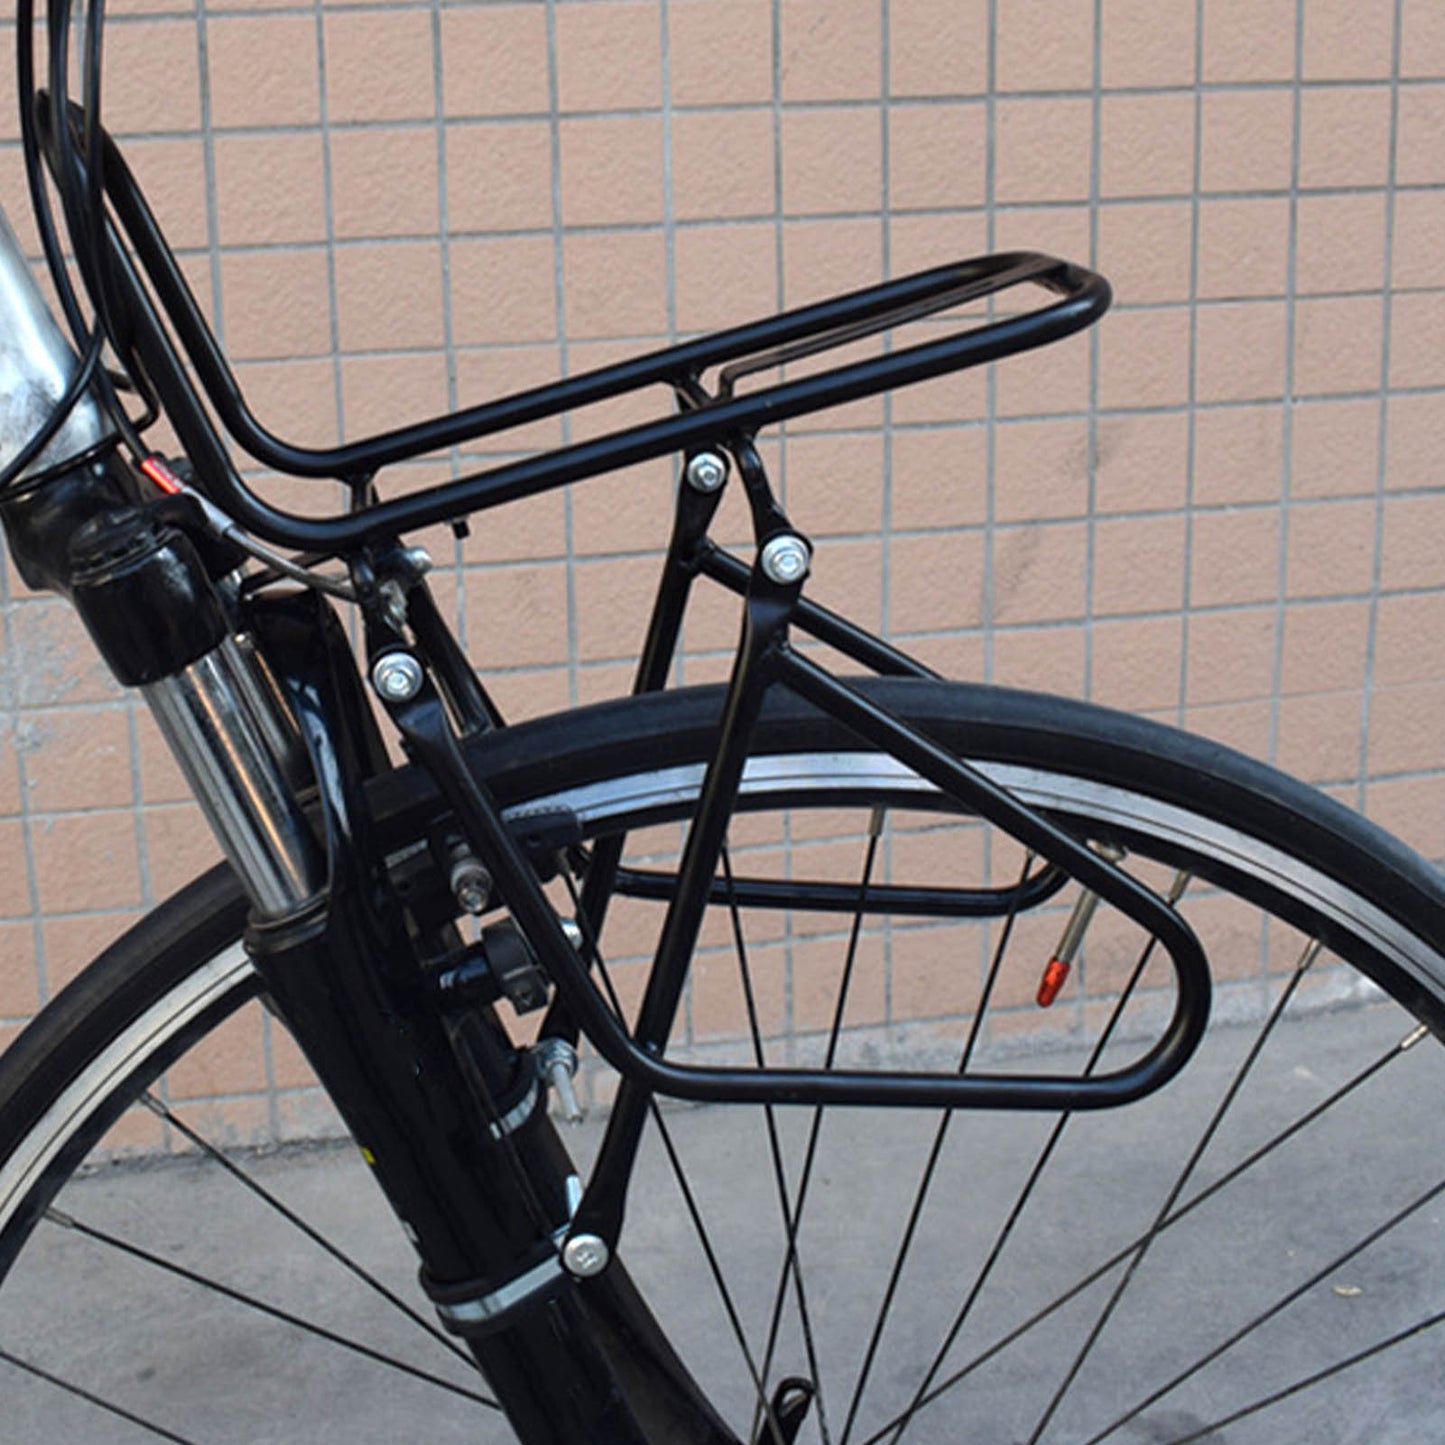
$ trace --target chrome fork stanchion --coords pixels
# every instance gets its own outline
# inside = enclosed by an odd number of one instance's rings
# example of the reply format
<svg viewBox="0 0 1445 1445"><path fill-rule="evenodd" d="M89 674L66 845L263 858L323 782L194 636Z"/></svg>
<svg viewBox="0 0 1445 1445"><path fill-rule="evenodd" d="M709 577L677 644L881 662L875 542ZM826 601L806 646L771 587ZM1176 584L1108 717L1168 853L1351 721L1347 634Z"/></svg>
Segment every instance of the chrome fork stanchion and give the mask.
<svg viewBox="0 0 1445 1445"><path fill-rule="evenodd" d="M276 919L293 913L318 893L324 881L324 867L318 847L289 782L296 776L299 736L290 742L291 756L278 752L292 730L289 719L274 715L272 698L262 691L236 641L228 636L216 648L173 675L141 686L141 692L216 835L261 916Z"/></svg>

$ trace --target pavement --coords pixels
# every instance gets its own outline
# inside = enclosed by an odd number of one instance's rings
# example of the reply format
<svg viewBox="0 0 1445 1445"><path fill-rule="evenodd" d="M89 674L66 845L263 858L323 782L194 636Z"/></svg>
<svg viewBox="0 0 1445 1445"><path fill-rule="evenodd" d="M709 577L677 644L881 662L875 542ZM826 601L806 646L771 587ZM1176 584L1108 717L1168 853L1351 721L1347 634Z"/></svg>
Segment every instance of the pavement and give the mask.
<svg viewBox="0 0 1445 1445"><path fill-rule="evenodd" d="M1193 1210L1150 1249L1043 1441L1079 1445L1282 1295L1304 1286L1296 1303L1108 1437L1128 1445L1184 1439L1292 1379L1315 1372L1445 1307L1444 1211L1435 1198L1375 1246L1330 1267L1378 1222L1441 1182L1441 1049L1411 1049L1322 1119ZM0 1294L0 1347L171 1431L161 1437L35 1376L0 1362L0 1437L9 1445L123 1445L161 1438L228 1444L502 1441L511 1438L497 1416L469 1398L297 1330L54 1221L43 1223ZM66 1215L471 1391L478 1378L212 1164L183 1162L104 1168L71 1184L58 1203ZM948 1360L955 1370L1149 1225L1250 1043L1250 1031L1228 1028L1197 1064L1203 1100L1189 1105L1174 1088L1130 1110L1075 1118ZM934 1137L934 1121L875 1111L826 1121L800 1245L831 1442L841 1442L851 1380L881 1300L913 1187L900 1202L897 1184L917 1180ZM908 1396L984 1260L1050 1125L1029 1115L955 1116L909 1256L853 1439L861 1444ZM782 1255L764 1115L753 1108L669 1106L666 1111L755 1350L764 1334ZM1437 1329L1272 1409L1201 1436L1214 1444L1435 1445L1445 1437L1444 1334ZM641 1158L622 1251L676 1343L745 1439L751 1417L749 1387L661 1150L652 1142ZM1359 1008L1313 1016L1283 1035L1270 1077L1254 1076L1180 1195L1186 1201L1402 1037L1399 1017ZM970 1376L906 1435L906 1441L1010 1445L1030 1439L1043 1397L1051 1395L1120 1276L1117 1270ZM295 1210L423 1309L408 1248L352 1148L332 1145L243 1157L239 1162ZM795 1109L776 1113L789 1178L797 1180L812 1115ZM790 1308L774 1373L803 1373L808 1356ZM565 1131L580 1161L596 1150L600 1122ZM816 1409L799 1440L824 1440ZM772 1210L767 1242L756 1219Z"/></svg>

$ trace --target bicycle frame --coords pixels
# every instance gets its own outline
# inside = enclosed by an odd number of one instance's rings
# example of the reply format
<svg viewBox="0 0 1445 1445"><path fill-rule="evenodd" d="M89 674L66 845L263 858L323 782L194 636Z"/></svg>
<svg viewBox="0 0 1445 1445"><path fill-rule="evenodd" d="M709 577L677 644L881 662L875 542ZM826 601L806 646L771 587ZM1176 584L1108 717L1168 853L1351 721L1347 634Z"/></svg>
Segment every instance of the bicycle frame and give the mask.
<svg viewBox="0 0 1445 1445"><path fill-rule="evenodd" d="M1056 259L1027 252L960 262L347 446L314 452L278 441L252 417L124 161L106 139L103 183L116 219L96 239L103 273L86 279L127 334L197 473L193 489L156 458L145 474L174 494L168 502L106 470L58 507L34 502L64 479L53 469L28 479L26 494L0 499L12 545L57 557L80 526L119 500L162 538L105 563L41 578L71 593L121 680L142 685L257 906L247 944L273 1001L342 1112L423 1261L423 1279L446 1325L465 1337L528 1445L577 1440L734 1442L672 1354L614 1256L641 1128L655 1094L728 1102L1088 1109L1127 1103L1163 1085L1189 1059L1208 1018L1209 980L1198 941L1175 913L1110 862L791 648L791 630L804 630L878 672L927 676L920 663L802 595L811 548L775 499L753 438L765 426L1044 344L1095 321L1110 301L1103 278ZM1081 1078L698 1067L668 1059L667 1046L764 697L774 686L788 687L964 806L1020 839L1044 864L1017 889L916 889L908 905L927 916L990 915L1042 901L1073 877L1160 939L1176 971L1176 1010L1160 1038L1139 1061L1106 1075ZM686 478L636 678L639 692L665 684L694 582L704 577L743 596L745 623L726 697L723 729L677 874L647 877L621 866L621 838L594 848L580 910L584 949L577 949L541 887L549 856L582 840L566 815L520 837L465 760L466 737L499 721L442 622L400 534L644 460L681 453ZM368 668L390 718L440 795L435 834L455 835L482 866L554 992L542 1036L575 1044L581 1032L623 1079L591 1183L580 1194L547 1116L533 1059L512 1044L493 1010L495 978L465 974L452 921L420 918L395 885L397 842L373 813L374 782L387 768L368 698L342 629L314 593L284 602L245 593L214 600L203 530L187 505L209 506L268 542L346 558L365 622ZM676 414L387 502L370 501L376 470L392 462L652 386L666 389ZM629 1031L592 982L588 959L613 894L652 891L670 902L637 1024ZM738 382L1031 283L1061 298L1022 316L986 317L940 338L737 394ZM174 332L219 422L263 462L298 475L339 477L364 504L339 517L308 519L275 509L244 485L166 327ZM757 551L751 566L707 538L730 457L748 496ZM196 589L193 616L227 621L179 640L166 632L181 595L128 570L133 556ZM305 742L315 794L302 797L286 755L288 726ZM278 700L223 634L247 632ZM743 896L765 906L767 891L743 879ZM386 666L409 680L392 690L380 682ZM108 631L111 612L144 638ZM560 1339L569 1387L555 1388ZM66 164L49 121L51 163Z"/></svg>

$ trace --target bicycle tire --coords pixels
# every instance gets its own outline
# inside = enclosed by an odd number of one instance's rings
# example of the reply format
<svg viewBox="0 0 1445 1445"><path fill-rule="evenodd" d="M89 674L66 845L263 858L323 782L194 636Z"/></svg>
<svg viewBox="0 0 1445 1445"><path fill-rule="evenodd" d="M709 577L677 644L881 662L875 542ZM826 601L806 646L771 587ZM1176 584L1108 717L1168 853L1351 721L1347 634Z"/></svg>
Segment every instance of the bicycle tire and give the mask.
<svg viewBox="0 0 1445 1445"><path fill-rule="evenodd" d="M1146 721L1055 698L961 684L889 679L862 683L874 700L987 770L1023 797L1092 839L1123 842L1134 856L1189 869L1207 882L1211 899L1232 894L1318 941L1442 1039L1445 1031L1445 884L1430 865L1354 813L1232 750ZM258 990L237 942L245 910L229 872L218 868L146 918L64 990L0 1060L0 1278L61 1189L121 1111L178 1055ZM621 827L636 831L686 816L715 741L722 690L701 688L609 703L524 724L473 743L471 760L513 815L566 806L592 837ZM795 698L770 698L755 738L744 788L745 808L797 807L919 810L936 806L909 775ZM410 769L380 781L373 796L378 817L400 842L438 809L431 785ZM1157 1425L1151 1439L1187 1439L1200 1418L1188 1412L1183 1424ZM884 1439L894 1403L874 1419L873 1435L860 1414L856 1438ZM978 1407L974 1396L936 1439L958 1439L958 1422Z"/></svg>

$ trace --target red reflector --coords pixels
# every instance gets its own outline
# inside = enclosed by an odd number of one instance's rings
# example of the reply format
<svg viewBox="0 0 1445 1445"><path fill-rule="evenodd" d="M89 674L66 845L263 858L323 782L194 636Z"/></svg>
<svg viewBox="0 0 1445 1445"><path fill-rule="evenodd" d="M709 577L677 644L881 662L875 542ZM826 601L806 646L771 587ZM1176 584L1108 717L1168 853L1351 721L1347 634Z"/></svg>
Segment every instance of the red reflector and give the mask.
<svg viewBox="0 0 1445 1445"><path fill-rule="evenodd" d="M1069 976L1071 964L1056 957L1051 959L1044 969L1036 997L1037 1004L1041 1007L1048 1007L1054 1002Z"/></svg>
<svg viewBox="0 0 1445 1445"><path fill-rule="evenodd" d="M161 457L152 455L141 461L139 465L141 471L158 487L164 492L174 495L183 491L183 485L167 465Z"/></svg>

